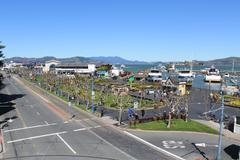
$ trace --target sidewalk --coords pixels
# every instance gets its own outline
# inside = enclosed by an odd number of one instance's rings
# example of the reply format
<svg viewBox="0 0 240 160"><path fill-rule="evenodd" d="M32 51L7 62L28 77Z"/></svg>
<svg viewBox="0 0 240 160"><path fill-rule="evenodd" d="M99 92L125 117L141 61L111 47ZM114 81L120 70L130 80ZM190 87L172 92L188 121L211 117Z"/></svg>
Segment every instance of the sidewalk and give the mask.
<svg viewBox="0 0 240 160"><path fill-rule="evenodd" d="M211 121L203 120L193 119L196 121L203 124L208 126L212 128L217 130L218 132L220 127L219 123L218 123ZM234 133L226 129L223 129L223 135L228 138L230 138L236 140L240 140L240 134Z"/></svg>
<svg viewBox="0 0 240 160"><path fill-rule="evenodd" d="M118 123L118 121L114 120L109 116L104 116L100 118L102 122L103 121L105 124L110 125L117 125Z"/></svg>

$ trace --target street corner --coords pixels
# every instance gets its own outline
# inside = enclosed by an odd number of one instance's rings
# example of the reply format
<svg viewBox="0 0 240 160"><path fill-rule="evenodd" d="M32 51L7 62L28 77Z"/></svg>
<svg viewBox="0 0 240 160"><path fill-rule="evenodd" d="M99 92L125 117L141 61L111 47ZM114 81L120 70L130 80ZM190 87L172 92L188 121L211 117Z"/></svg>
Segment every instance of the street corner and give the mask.
<svg viewBox="0 0 240 160"><path fill-rule="evenodd" d="M203 138L204 137L200 138L201 136L200 134L184 133L180 134L182 133L166 132L140 132L131 130L127 130L124 132L127 132L131 134L134 138L138 139L143 143L149 144L150 146L154 146L155 149L161 152L161 151L176 155L177 156L183 159L188 160L195 160L202 159L206 160L206 159L210 160L216 158L217 149L218 149L217 137L212 135L207 135ZM224 142L222 145L223 150L222 153L222 158L225 160L232 160L237 158L235 157L239 157L239 146L237 145L229 145L233 143L235 143L230 140L224 140Z"/></svg>

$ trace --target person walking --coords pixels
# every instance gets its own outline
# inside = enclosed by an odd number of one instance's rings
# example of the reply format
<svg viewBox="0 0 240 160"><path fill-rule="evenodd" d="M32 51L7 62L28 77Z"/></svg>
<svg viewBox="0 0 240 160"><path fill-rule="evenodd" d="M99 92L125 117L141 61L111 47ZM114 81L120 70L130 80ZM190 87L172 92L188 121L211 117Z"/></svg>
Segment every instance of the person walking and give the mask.
<svg viewBox="0 0 240 160"><path fill-rule="evenodd" d="M144 108L143 110L142 108L141 113L142 118L144 118L145 112Z"/></svg>

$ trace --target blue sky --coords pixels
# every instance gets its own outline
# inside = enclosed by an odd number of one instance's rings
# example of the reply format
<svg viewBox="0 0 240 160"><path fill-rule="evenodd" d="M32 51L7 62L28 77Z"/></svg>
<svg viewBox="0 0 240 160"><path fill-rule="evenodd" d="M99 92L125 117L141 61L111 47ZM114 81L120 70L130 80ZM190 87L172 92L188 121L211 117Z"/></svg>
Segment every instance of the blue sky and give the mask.
<svg viewBox="0 0 240 160"><path fill-rule="evenodd" d="M20 56L25 57L35 57L50 56L63 57L82 56L86 57L93 56L120 56L131 60L160 61L190 60L192 59L205 60L233 56L240 56L240 1L236 0L156 0L20 0L4 0L0 2L0 13L1 17L0 24L0 41L7 46L4 50L6 57Z"/></svg>

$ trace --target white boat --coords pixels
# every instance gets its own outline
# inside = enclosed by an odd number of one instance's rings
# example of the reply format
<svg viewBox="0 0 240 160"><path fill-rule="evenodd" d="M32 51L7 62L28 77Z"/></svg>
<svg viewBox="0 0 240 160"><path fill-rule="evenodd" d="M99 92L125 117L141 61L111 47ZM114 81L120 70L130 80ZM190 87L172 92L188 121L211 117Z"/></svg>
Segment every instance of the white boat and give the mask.
<svg viewBox="0 0 240 160"><path fill-rule="evenodd" d="M162 72L158 69L156 69L152 68L148 74L147 80L150 81L154 82L159 81L163 80L162 79Z"/></svg>
<svg viewBox="0 0 240 160"><path fill-rule="evenodd" d="M120 67L121 69L126 68L126 65L122 64Z"/></svg>
<svg viewBox="0 0 240 160"><path fill-rule="evenodd" d="M195 74L190 70L179 70L178 73L178 77L181 78L195 78Z"/></svg>
<svg viewBox="0 0 240 160"><path fill-rule="evenodd" d="M230 74L229 73L225 73L224 76L225 77L229 78L230 76Z"/></svg>
<svg viewBox="0 0 240 160"><path fill-rule="evenodd" d="M222 79L221 75L220 74L218 69L217 69L213 66L207 71L207 75L205 77L205 81L207 82L220 83Z"/></svg>

